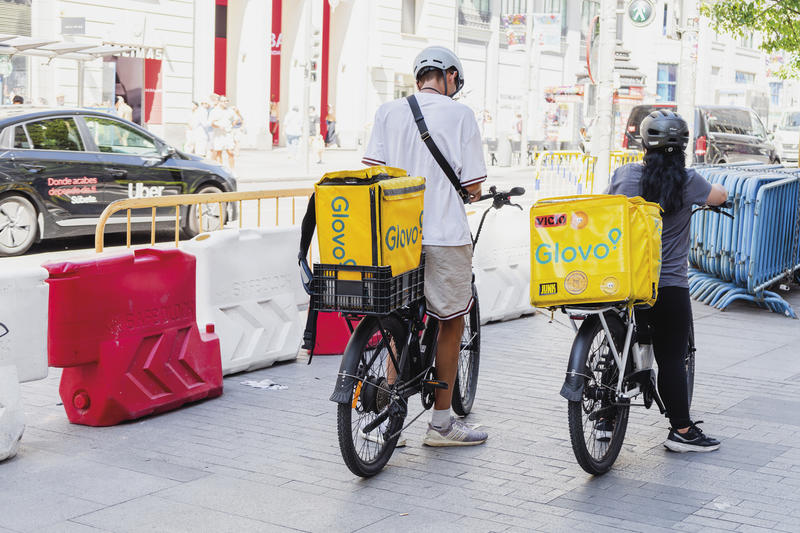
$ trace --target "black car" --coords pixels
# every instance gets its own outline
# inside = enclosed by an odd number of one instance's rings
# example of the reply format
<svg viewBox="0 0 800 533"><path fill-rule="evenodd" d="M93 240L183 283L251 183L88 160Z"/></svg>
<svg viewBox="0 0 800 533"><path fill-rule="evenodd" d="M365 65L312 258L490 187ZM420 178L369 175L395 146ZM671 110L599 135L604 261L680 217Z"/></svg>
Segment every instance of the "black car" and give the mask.
<svg viewBox="0 0 800 533"><path fill-rule="evenodd" d="M223 167L177 150L141 127L112 115L96 111L57 109L36 111L14 106L0 109L0 257L23 254L36 240L93 234L100 215L108 204L119 199L194 193L230 192L236 190L235 177ZM192 236L198 232L196 206L182 208L181 217L184 235ZM108 220L107 232L125 231L127 217L123 214ZM162 208L157 211L157 222L174 224L174 208ZM149 228L151 215L138 216L134 210L134 229ZM228 204L224 218L236 218L233 204Z"/></svg>
<svg viewBox="0 0 800 533"><path fill-rule="evenodd" d="M695 116L695 137L694 164L715 164L745 161L757 161L765 163L780 163L780 157L767 131L759 117L752 109L732 106L697 106Z"/></svg>

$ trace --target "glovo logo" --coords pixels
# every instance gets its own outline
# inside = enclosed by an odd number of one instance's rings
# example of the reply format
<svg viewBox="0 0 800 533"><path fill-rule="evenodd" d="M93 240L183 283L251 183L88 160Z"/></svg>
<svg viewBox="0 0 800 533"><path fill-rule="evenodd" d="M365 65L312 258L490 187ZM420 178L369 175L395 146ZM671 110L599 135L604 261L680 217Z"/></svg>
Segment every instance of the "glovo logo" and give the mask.
<svg viewBox="0 0 800 533"><path fill-rule="evenodd" d="M416 244L421 236L422 230L422 212L420 212L419 221L419 226L415 226L406 228L402 228L398 225L393 225L388 228L384 236L384 241L388 250L392 251L398 248L403 248L411 244Z"/></svg>
<svg viewBox="0 0 800 533"><path fill-rule="evenodd" d="M609 256L612 250L616 250L618 242L622 234L621 229L614 228L608 232L608 237L609 243L602 242L593 244L561 247L560 243L556 242L553 246L544 243L539 245L535 251L535 259L540 264L547 264L551 262L557 263L561 262L566 263L570 263L580 257L583 261L587 261L591 259L602 260Z"/></svg>
<svg viewBox="0 0 800 533"><path fill-rule="evenodd" d="M346 221L349 217L348 211L349 209L349 201L344 197L338 196L332 199L331 206L332 217L331 228L334 234L332 239L334 246L332 253L335 259L339 260L339 264L352 265L356 265L355 260L351 259L346 259L345 240Z"/></svg>

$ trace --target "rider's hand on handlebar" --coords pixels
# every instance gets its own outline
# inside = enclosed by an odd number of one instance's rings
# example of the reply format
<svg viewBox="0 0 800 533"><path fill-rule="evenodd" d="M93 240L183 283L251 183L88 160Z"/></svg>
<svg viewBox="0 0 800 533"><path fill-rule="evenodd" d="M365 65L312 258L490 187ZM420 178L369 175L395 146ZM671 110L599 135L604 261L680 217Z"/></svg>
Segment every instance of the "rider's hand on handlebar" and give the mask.
<svg viewBox="0 0 800 533"><path fill-rule="evenodd" d="M465 187L469 195L469 202L471 203L480 200L481 196L481 183L478 183Z"/></svg>

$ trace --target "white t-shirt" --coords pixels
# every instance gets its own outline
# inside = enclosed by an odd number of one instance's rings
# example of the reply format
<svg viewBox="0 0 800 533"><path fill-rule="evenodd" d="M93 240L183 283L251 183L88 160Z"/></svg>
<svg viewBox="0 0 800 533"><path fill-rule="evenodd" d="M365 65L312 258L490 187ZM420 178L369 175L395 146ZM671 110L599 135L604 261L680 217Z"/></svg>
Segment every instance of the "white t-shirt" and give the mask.
<svg viewBox="0 0 800 533"><path fill-rule="evenodd" d="M405 169L410 176L422 176L426 178L423 223L423 245L456 246L471 244L471 238L463 201L422 140L407 101L403 98L382 104L376 112L370 141L361 162L369 166L384 165ZM479 127L470 108L445 96L431 93L417 93L416 97L432 138L459 178L463 187L479 183L486 179L486 170Z"/></svg>

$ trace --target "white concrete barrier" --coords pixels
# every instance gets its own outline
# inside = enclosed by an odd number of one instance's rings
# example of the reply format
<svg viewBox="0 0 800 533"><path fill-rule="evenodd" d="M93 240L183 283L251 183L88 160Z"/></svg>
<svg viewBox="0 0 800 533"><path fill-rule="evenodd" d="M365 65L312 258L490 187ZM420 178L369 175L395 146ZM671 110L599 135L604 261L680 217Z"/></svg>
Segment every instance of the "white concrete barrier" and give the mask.
<svg viewBox="0 0 800 533"><path fill-rule="evenodd" d="M17 452L25 426L24 413L20 402L19 385L19 379L16 366L12 365L0 366L0 461L14 456Z"/></svg>
<svg viewBox="0 0 800 533"><path fill-rule="evenodd" d="M197 319L201 329L208 323L213 323L220 339L223 373L227 374L269 366L276 362L295 358L302 339L305 313L300 311L306 308L308 299L301 286L296 258L300 236L299 226L260 229L223 230L200 235L182 245L182 250L197 257Z"/></svg>
<svg viewBox="0 0 800 533"><path fill-rule="evenodd" d="M521 210L511 206L506 206L499 210L492 210L488 213L476 247L473 259L473 267L480 305L481 322L485 324L490 321L507 320L534 313L535 309L530 304L529 292L530 280L530 241L529 208ZM477 231L481 216L487 203L470 207L468 218L473 234Z"/></svg>
<svg viewBox="0 0 800 533"><path fill-rule="evenodd" d="M15 365L20 382L24 382L42 379L47 376L47 331L49 286L45 282L49 274L46 269L38 267L4 267L0 276L0 366Z"/></svg>

